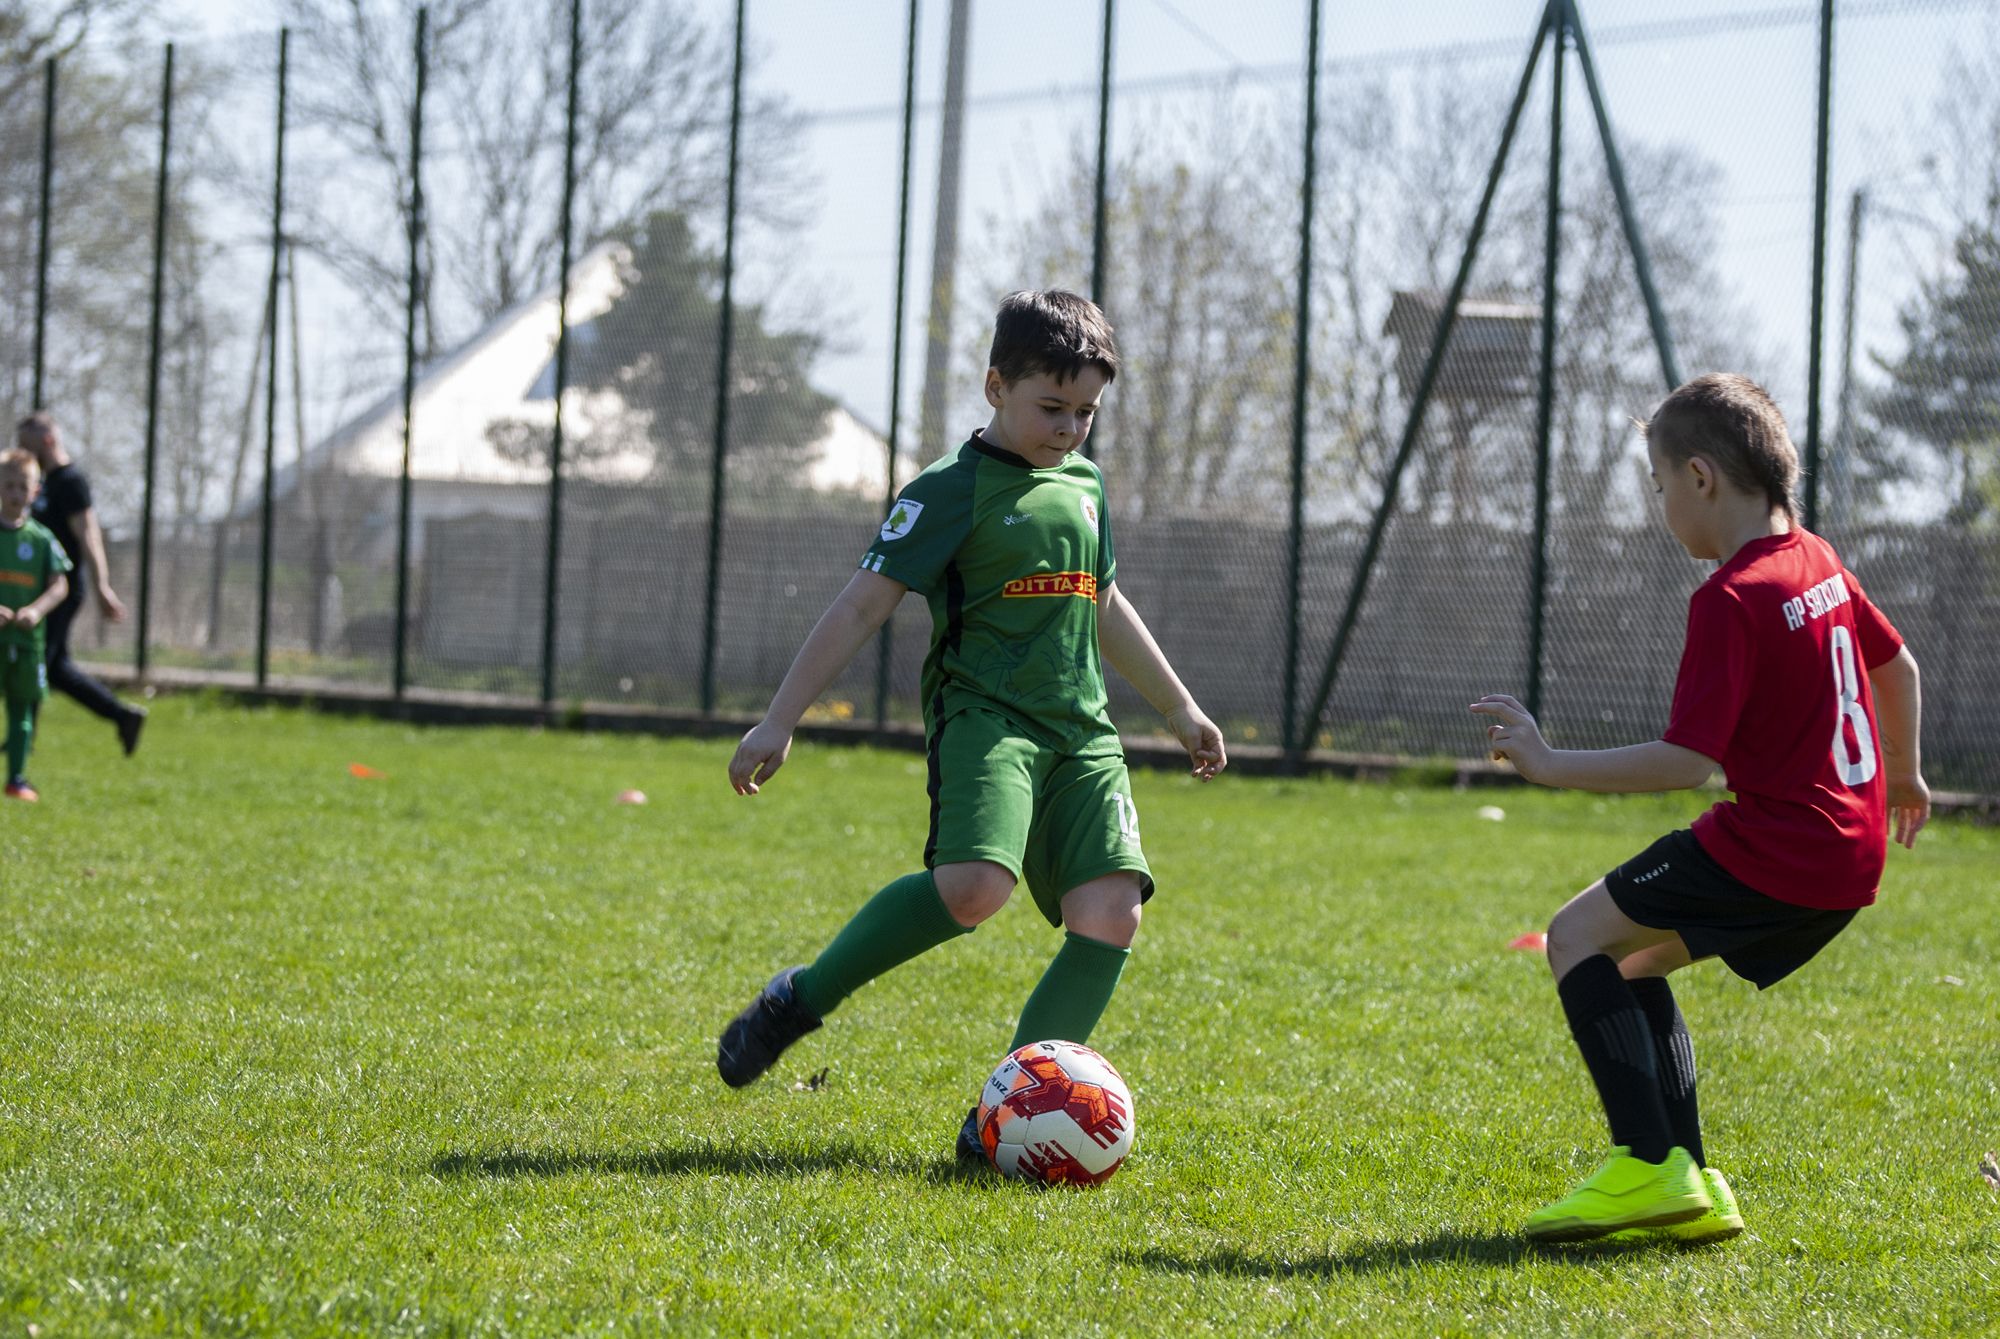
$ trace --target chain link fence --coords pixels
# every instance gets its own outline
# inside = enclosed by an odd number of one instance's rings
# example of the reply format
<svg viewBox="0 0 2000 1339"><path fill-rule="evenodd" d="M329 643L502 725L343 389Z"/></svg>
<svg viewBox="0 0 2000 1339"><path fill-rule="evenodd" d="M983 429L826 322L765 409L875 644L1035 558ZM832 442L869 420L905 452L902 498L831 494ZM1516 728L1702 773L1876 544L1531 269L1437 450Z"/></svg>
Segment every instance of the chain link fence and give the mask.
<svg viewBox="0 0 2000 1339"><path fill-rule="evenodd" d="M2000 790L2000 6L1988 0L1645 7L1632 0L1452 0L1376 15L1300 0L1245 0L1219 11L1165 0L806 4L796 0L381 4L285 0L280 30L174 42L20 28L0 65L0 383L18 414L47 406L90 471L132 621L79 628L88 658L153 676L727 714L760 710L901 484L980 425L987 320L1006 290L1058 284L1100 297L1127 361L1091 443L1113 496L1121 581L1198 697L1240 743L1426 756L1480 752L1464 703L1489 690L1531 697L1556 739L1589 747L1649 738L1664 725L1688 593L1704 576L1658 525L1635 430L1676 375L1740 369L1774 390L1810 463L1810 515L1909 638L1925 670L1927 772L1952 789ZM857 658L818 707L828 718L913 722L927 619L907 600L880 647ZM1114 714L1143 733L1148 708L1114 684Z"/></svg>

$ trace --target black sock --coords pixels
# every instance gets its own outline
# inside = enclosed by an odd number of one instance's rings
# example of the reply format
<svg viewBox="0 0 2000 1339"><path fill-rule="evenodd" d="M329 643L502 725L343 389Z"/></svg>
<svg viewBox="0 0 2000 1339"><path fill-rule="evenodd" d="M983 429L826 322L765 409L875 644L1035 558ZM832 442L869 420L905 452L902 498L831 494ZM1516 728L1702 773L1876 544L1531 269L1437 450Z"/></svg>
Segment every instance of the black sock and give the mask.
<svg viewBox="0 0 2000 1339"><path fill-rule="evenodd" d="M1673 1142L1687 1149L1698 1166L1706 1166L1699 1121L1695 1060L1689 1032L1666 978L1642 977L1629 982L1647 1019L1653 1039L1660 1085Z"/></svg>
<svg viewBox="0 0 2000 1339"><path fill-rule="evenodd" d="M1614 1143L1630 1147L1632 1155L1654 1164L1663 1161L1673 1145L1649 1026L1633 992L1610 957L1600 954L1576 964L1558 983L1558 993L1575 1040L1604 1105Z"/></svg>

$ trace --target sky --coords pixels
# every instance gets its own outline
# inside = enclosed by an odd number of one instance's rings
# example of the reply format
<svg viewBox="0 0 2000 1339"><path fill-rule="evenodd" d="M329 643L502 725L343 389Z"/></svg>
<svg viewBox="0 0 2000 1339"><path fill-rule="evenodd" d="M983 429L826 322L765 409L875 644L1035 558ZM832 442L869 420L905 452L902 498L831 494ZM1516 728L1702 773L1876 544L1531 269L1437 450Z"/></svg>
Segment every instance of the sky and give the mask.
<svg viewBox="0 0 2000 1339"><path fill-rule="evenodd" d="M1779 0L1676 0L1669 20L1649 0L1589 0L1582 7L1620 140L1690 145L1722 170L1716 267L1730 296L1755 315L1760 344L1774 351L1769 379L1797 426L1804 416L1812 263L1817 5ZM753 91L780 93L806 115L805 157L819 179L802 193L808 225L795 237L742 237L748 290L832 314L842 345L820 363L818 381L874 425L887 419L905 8L899 1L749 0L749 44L757 59ZM1871 219L1861 258L1857 323L1862 350L1892 347L1896 306L1941 262L1947 234L1909 218L1942 210L1923 127L1942 90L1951 48L1986 41L2000 24L2000 0L1853 0L1843 5L1835 62L1823 404L1831 415L1838 361L1848 195L1865 183L1902 213ZM1067 145L1094 137L1101 9L1076 0L974 0L963 239L982 237L981 221L1024 218ZM1180 98L1226 96L1294 119L1303 97L1306 0L1116 0L1112 143ZM1540 12L1539 0L1413 0L1397 6L1325 2L1321 46L1324 83L1411 67L1447 49L1470 81L1511 86ZM916 294L928 279L946 0L924 0L919 38L919 101L908 278ZM218 38L271 31L275 5L244 0L179 0L163 29ZM913 304L905 325L905 424L913 424L923 313ZM1572 78L1569 152L1597 152L1580 78ZM341 320L324 321L320 359L337 361ZM732 21L726 0L693 0L718 28ZM325 402L314 415L333 419L342 407ZM991 257L965 255L975 274Z"/></svg>

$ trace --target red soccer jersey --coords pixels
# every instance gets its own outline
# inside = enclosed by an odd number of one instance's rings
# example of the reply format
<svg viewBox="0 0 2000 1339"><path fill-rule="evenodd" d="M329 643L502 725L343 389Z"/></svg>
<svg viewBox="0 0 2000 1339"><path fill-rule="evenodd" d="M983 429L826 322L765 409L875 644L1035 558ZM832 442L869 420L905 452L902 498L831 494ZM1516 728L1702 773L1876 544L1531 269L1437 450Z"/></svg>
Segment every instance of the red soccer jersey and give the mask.
<svg viewBox="0 0 2000 1339"><path fill-rule="evenodd" d="M1903 640L1825 541L1807 531L1752 540L1717 570L1691 597L1687 637L1664 741L1707 755L1722 765L1736 801L1717 804L1692 825L1704 850L1741 882L1777 900L1817 908L1850 909L1873 903L1886 856L1887 814L1885 783L1867 672L1896 657Z"/></svg>

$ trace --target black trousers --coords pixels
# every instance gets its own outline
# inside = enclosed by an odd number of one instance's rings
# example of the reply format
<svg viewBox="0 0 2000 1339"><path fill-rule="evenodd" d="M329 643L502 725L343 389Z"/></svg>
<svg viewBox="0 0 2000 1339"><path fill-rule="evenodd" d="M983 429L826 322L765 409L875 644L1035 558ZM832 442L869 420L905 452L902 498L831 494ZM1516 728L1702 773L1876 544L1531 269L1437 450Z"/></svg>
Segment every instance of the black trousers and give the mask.
<svg viewBox="0 0 2000 1339"><path fill-rule="evenodd" d="M80 573L73 573L70 595L50 613L44 623L47 654L47 676L50 687L65 693L98 716L114 721L121 719L128 710L107 687L83 671L71 657L68 644L72 625L83 608L87 594L87 583Z"/></svg>

